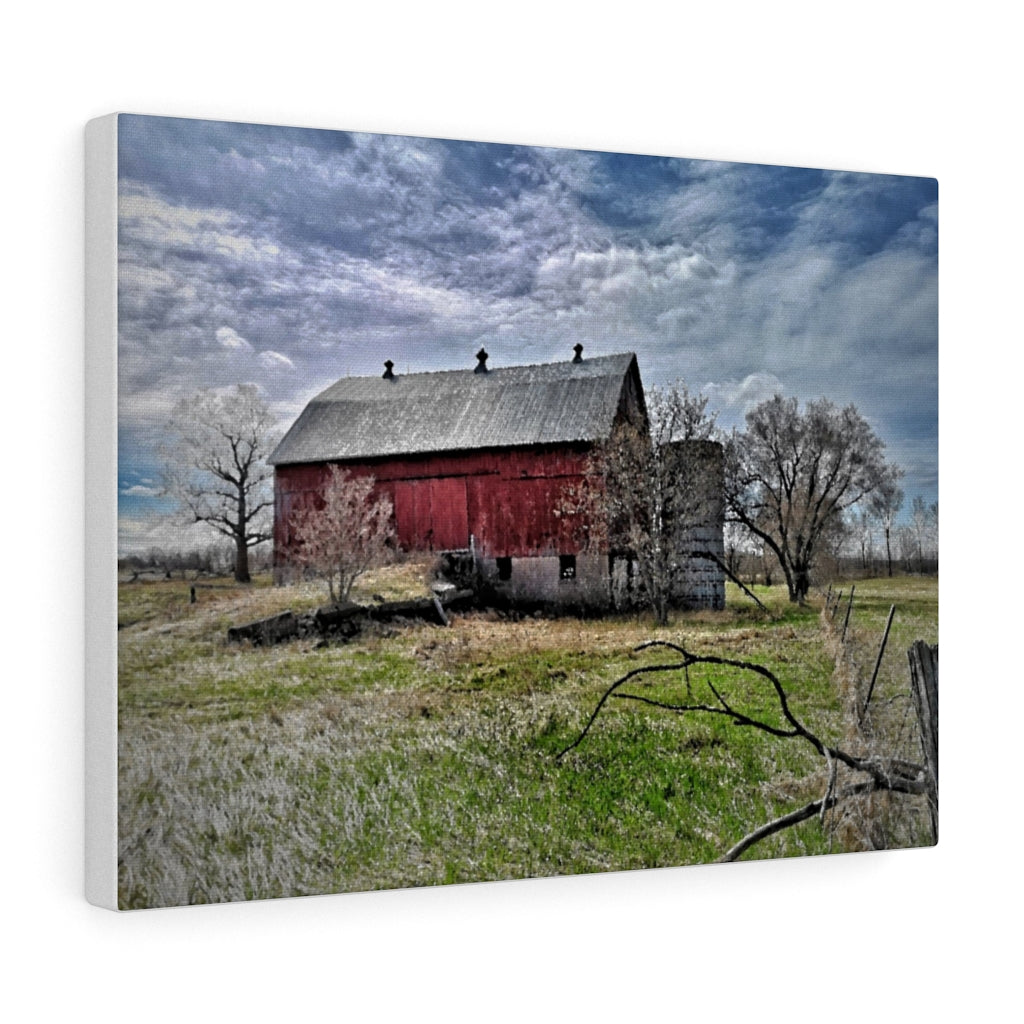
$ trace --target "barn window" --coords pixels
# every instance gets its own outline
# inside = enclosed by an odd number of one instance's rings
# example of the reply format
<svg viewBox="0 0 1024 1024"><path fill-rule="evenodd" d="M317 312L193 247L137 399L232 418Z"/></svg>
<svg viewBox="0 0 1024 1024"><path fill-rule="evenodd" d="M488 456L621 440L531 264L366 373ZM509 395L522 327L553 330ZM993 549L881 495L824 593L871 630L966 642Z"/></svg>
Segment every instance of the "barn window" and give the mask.
<svg viewBox="0 0 1024 1024"><path fill-rule="evenodd" d="M559 576L561 580L576 580L576 554L559 555Z"/></svg>
<svg viewBox="0 0 1024 1024"><path fill-rule="evenodd" d="M497 571L499 581L507 581L511 579L512 573L512 561L511 557L498 557L496 560Z"/></svg>

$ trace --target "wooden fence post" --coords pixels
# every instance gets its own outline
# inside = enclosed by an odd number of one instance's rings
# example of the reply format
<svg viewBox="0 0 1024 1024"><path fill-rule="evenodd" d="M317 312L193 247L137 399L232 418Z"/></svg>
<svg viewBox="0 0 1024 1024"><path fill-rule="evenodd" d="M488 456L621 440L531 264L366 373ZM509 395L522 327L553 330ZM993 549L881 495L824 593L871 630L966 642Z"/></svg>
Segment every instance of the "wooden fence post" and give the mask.
<svg viewBox="0 0 1024 1024"><path fill-rule="evenodd" d="M907 653L910 665L912 695L919 725L922 750L929 779L928 799L933 841L938 842L938 645L932 646L923 641L916 641Z"/></svg>
<svg viewBox="0 0 1024 1024"><path fill-rule="evenodd" d="M876 661L865 701L860 713L861 720L866 712L871 699L881 664L895 612L895 605L893 604L890 609L886 625L880 645Z"/></svg>
<svg viewBox="0 0 1024 1024"><path fill-rule="evenodd" d="M841 640L844 644L853 603L855 590L855 585L852 585L850 591L848 605L844 622Z"/></svg>

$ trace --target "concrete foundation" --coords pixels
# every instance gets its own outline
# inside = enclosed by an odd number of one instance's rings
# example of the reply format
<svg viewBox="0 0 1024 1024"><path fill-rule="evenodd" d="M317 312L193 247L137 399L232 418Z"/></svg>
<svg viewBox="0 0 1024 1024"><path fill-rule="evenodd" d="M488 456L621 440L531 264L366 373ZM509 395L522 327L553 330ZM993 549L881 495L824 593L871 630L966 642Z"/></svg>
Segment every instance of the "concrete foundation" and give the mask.
<svg viewBox="0 0 1024 1024"><path fill-rule="evenodd" d="M501 599L513 605L541 605L556 609L591 611L607 610L610 605L610 585L607 556L578 554L574 556L513 557L508 559L480 558L478 564L485 585Z"/></svg>

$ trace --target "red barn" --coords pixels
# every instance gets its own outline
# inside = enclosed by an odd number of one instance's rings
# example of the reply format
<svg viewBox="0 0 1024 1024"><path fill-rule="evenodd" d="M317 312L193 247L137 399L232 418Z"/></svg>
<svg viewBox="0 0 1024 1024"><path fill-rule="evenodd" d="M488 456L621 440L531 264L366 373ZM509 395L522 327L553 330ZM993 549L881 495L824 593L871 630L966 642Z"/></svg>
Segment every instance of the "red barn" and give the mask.
<svg viewBox="0 0 1024 1024"><path fill-rule="evenodd" d="M615 570L608 552L581 551L579 518L565 515L566 496L582 482L587 455L621 420L646 425L644 397L636 357L631 353L584 359L579 345L574 359L542 365L489 368L482 349L475 369L396 375L389 362L383 377L340 379L309 403L270 457L275 469L275 568L279 578L288 570L293 541L290 526L294 513L313 499L333 463L376 480L377 491L392 498L400 546L409 551L472 550L479 569L508 599L580 606L608 606Z"/></svg>

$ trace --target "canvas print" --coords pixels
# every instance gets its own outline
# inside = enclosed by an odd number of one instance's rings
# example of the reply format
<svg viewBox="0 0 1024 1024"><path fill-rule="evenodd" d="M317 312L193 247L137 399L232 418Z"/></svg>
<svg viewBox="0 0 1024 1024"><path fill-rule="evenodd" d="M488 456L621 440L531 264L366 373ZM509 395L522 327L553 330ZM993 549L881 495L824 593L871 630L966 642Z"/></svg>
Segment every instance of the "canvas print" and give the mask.
<svg viewBox="0 0 1024 1024"><path fill-rule="evenodd" d="M116 907L130 909L924 846L938 840L937 182L931 178L130 115L116 116L117 604L116 661Z"/></svg>

